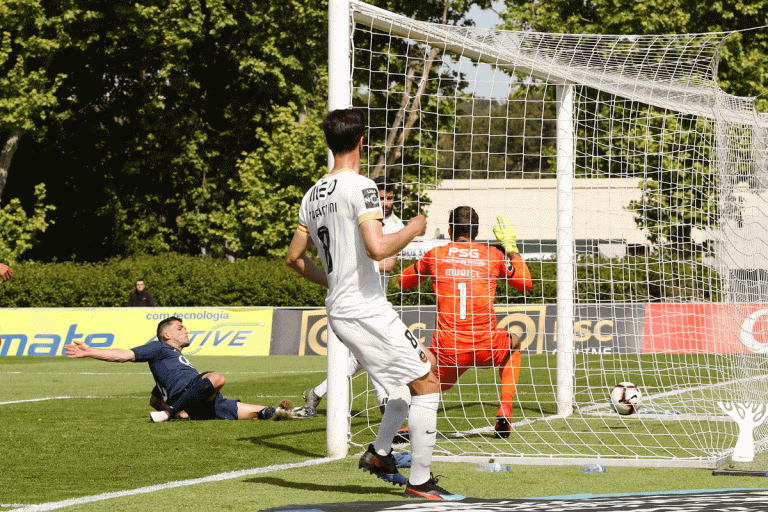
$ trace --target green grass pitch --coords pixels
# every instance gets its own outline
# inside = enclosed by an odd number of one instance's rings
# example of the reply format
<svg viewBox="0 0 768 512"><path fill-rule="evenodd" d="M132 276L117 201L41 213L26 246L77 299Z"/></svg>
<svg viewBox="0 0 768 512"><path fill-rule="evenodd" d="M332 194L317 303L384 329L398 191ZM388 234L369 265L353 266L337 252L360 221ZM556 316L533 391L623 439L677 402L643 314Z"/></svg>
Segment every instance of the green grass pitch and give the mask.
<svg viewBox="0 0 768 512"><path fill-rule="evenodd" d="M159 507L163 510L213 509L218 510L257 510L292 504L389 500L403 500L401 487L391 486L357 469L357 447L344 460L323 461L326 455L325 401L316 418L281 422L247 421L170 422L156 425L149 422L149 393L154 384L145 363L120 364L60 358L2 357L0 363L0 441L5 469L0 474L0 511L81 498L83 502L59 509L83 511L108 510L139 511ZM588 493L597 494L695 489L768 488L768 479L755 477L713 476L711 470L609 467L607 474L583 475L579 466L514 466L510 473L477 473L472 463L434 462L433 473L442 475L441 484L451 491L473 497L493 499L551 496ZM242 358L192 356L192 362L200 371L215 370L227 377L224 395L247 402L274 405L284 398L303 405L302 391L324 379L325 357L264 357ZM116 493L108 499L89 501L106 493ZM151 492L134 492L151 486L159 486ZM287 465L282 469L270 469L276 465Z"/></svg>

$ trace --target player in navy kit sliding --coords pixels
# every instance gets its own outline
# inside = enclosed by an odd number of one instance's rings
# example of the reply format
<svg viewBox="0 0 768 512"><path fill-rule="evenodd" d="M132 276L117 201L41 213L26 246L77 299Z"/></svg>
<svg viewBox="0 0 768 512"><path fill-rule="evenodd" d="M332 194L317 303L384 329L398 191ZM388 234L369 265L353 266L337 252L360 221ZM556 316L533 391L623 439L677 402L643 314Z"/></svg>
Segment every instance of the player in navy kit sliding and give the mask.
<svg viewBox="0 0 768 512"><path fill-rule="evenodd" d="M162 422L174 417L188 417L194 420L219 419L269 419L275 414L275 408L261 405L245 404L237 400L231 400L222 396L220 392L225 383L225 379L221 374L214 372L199 373L181 352L189 343L188 332L178 317L169 317L160 322L157 329L157 340L129 350L121 349L95 349L84 343L76 341L71 345L66 345L65 350L69 358L89 357L100 360L114 362L148 362L156 384L151 403L155 406L159 404L168 404L165 409L149 413L153 422Z"/></svg>

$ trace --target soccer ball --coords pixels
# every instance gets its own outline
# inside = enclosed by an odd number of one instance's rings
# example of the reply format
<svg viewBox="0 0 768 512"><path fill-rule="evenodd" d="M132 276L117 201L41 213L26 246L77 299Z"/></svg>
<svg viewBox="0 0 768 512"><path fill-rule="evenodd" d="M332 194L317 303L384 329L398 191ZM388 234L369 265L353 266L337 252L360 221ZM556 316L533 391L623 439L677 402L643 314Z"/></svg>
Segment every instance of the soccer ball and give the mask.
<svg viewBox="0 0 768 512"><path fill-rule="evenodd" d="M613 407L620 415L628 415L634 413L641 400L641 394L637 386L630 382L621 382L614 387L610 393L610 399Z"/></svg>

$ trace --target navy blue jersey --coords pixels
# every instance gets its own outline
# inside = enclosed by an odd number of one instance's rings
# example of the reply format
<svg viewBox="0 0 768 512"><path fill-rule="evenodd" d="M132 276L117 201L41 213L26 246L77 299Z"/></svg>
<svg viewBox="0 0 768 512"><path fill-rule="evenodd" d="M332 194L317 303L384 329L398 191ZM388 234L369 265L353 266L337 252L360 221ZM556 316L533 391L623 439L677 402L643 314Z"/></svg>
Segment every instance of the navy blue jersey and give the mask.
<svg viewBox="0 0 768 512"><path fill-rule="evenodd" d="M131 349L135 356L135 362L148 362L152 374L165 401L182 393L188 385L199 373L181 352L181 351L162 341L152 341L144 345Z"/></svg>

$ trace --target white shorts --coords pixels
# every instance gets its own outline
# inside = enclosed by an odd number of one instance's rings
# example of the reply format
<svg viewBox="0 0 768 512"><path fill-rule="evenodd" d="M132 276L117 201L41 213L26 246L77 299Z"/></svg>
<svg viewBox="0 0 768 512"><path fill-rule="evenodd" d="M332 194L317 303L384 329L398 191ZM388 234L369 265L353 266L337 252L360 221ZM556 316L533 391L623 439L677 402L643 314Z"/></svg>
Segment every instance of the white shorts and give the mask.
<svg viewBox="0 0 768 512"><path fill-rule="evenodd" d="M431 365L423 348L418 340L402 321L394 309L388 309L376 315L360 319L353 319L328 317L328 324L339 339L352 353L368 373L372 382L384 388L388 395L396 388L405 385L431 372Z"/></svg>

